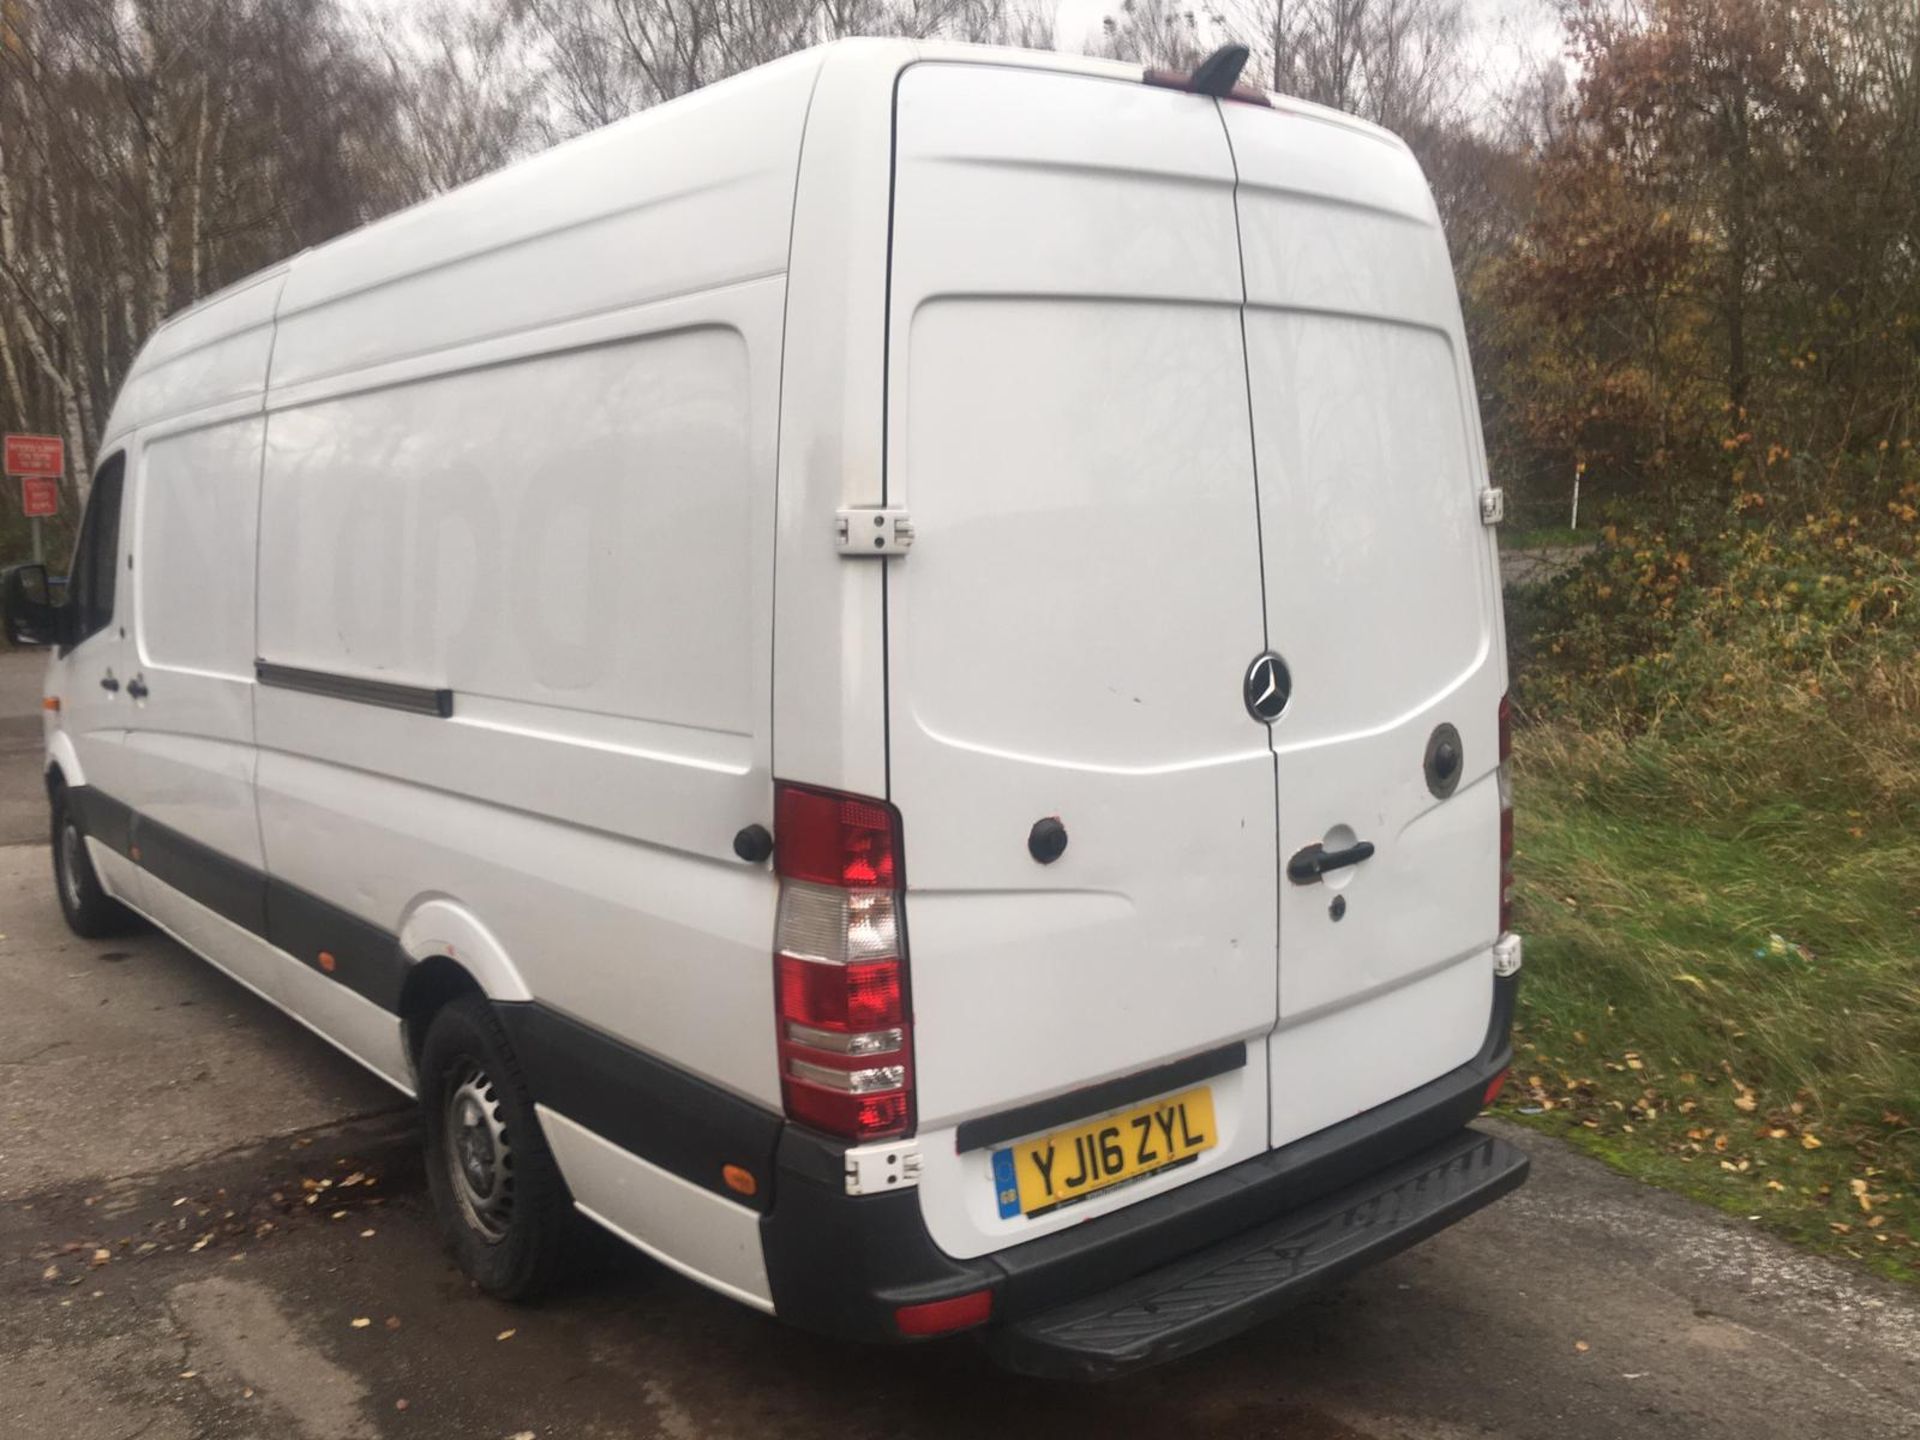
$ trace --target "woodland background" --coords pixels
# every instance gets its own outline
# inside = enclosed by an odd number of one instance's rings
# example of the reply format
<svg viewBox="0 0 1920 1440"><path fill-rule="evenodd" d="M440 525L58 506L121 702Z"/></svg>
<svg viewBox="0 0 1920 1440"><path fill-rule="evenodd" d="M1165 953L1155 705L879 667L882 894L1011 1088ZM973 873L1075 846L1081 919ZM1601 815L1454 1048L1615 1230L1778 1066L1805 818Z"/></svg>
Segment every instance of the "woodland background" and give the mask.
<svg viewBox="0 0 1920 1440"><path fill-rule="evenodd" d="M1711 504L1778 511L1832 497L1891 496L1908 478L1920 351L1920 7L1911 0L1568 0L1562 53L1493 84L1483 65L1486 25L1467 0L1232 0L1232 9L1192 12L1165 0L1128 0L1086 39L1092 50L1181 67L1229 36L1252 44L1263 82L1382 122L1410 140L1437 190L1465 300L1494 472L1531 524L1563 519L1576 468L1592 503L1631 499L1630 516ZM894 33L1049 46L1052 20L1011 0L471 0L368 13L351 0L0 0L0 427L60 430L83 477L115 386L140 342L166 314L266 264L564 138L803 46L846 34ZM17 549L19 518L9 512L0 551Z"/></svg>

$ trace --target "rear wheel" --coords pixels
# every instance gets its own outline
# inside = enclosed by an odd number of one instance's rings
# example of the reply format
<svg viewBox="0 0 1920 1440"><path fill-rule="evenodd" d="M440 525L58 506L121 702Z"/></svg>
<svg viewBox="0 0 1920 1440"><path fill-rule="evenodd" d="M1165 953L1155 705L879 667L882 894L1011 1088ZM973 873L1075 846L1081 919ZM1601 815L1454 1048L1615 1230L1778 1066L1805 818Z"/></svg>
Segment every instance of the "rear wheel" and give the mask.
<svg viewBox="0 0 1920 1440"><path fill-rule="evenodd" d="M487 1001L471 994L449 1003L435 1016L426 1034L419 1069L419 1097L426 1134L428 1180L439 1224L457 1264L484 1291L505 1299L529 1299L550 1284L560 1257L569 1215L568 1194L541 1132L520 1068Z"/></svg>
<svg viewBox="0 0 1920 1440"><path fill-rule="evenodd" d="M139 924L133 913L105 892L91 862L84 835L63 790L55 794L52 803L52 838L54 877L63 917L71 930L85 938L101 938L128 932Z"/></svg>

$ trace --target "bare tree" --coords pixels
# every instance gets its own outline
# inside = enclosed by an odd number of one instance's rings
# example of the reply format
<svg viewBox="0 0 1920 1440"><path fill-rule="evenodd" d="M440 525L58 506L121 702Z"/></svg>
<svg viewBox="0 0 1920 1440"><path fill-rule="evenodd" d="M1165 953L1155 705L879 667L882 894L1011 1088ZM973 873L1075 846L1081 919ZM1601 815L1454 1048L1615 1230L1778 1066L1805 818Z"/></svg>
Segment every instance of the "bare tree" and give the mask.
<svg viewBox="0 0 1920 1440"><path fill-rule="evenodd" d="M395 144L391 152L392 180L410 200L442 192L492 171L529 148L536 134L539 81L525 62L523 24L510 9L465 6L442 0L399 31L390 22L371 25L371 40L386 64L394 104Z"/></svg>
<svg viewBox="0 0 1920 1440"><path fill-rule="evenodd" d="M1118 12L1105 17L1090 49L1094 54L1177 70L1187 70L1199 63L1212 47L1208 38L1221 20L1217 13L1180 5L1177 0L1125 0Z"/></svg>

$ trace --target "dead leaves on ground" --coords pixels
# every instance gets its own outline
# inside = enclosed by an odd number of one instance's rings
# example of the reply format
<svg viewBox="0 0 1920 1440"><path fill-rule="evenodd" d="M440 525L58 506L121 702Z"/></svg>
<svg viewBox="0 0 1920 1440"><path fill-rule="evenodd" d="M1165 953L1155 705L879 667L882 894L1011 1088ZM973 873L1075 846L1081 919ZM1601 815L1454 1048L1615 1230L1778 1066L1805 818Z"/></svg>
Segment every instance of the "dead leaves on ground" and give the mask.
<svg viewBox="0 0 1920 1440"><path fill-rule="evenodd" d="M1523 1115L1547 1116L1607 1143L1602 1152L1627 1157L1621 1146L1703 1168L1727 1185L1754 1186L1755 1191L1725 1191L1730 1208L1754 1208L1803 1235L1812 1229L1842 1238L1847 1251L1920 1248L1920 1225L1914 1218L1920 1180L1906 1172L1880 1132L1822 1124L1815 1095L1802 1093L1779 1105L1724 1061L1714 1070L1700 1074L1638 1049L1596 1053L1587 1031L1559 1032L1572 1060L1516 1031L1516 1084L1500 1108ZM1889 1112L1884 1118L1890 1132L1908 1129L1904 1117Z"/></svg>

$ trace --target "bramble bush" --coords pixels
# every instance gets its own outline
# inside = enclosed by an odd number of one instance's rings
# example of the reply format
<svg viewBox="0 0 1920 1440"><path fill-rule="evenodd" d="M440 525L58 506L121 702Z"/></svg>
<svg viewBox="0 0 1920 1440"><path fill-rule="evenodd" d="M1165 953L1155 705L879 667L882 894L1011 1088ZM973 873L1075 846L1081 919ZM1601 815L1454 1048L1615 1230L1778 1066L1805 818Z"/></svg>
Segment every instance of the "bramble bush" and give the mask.
<svg viewBox="0 0 1920 1440"><path fill-rule="evenodd" d="M1920 479L1906 479L1875 504L1828 508L1783 522L1740 500L1715 526L1683 521L1665 529L1607 526L1592 554L1556 581L1508 597L1517 697L1524 719L1570 722L1589 733L1613 735L1633 752L1634 802L1660 798L1719 816L1743 814L1785 796L1887 819L1920 820Z"/></svg>

